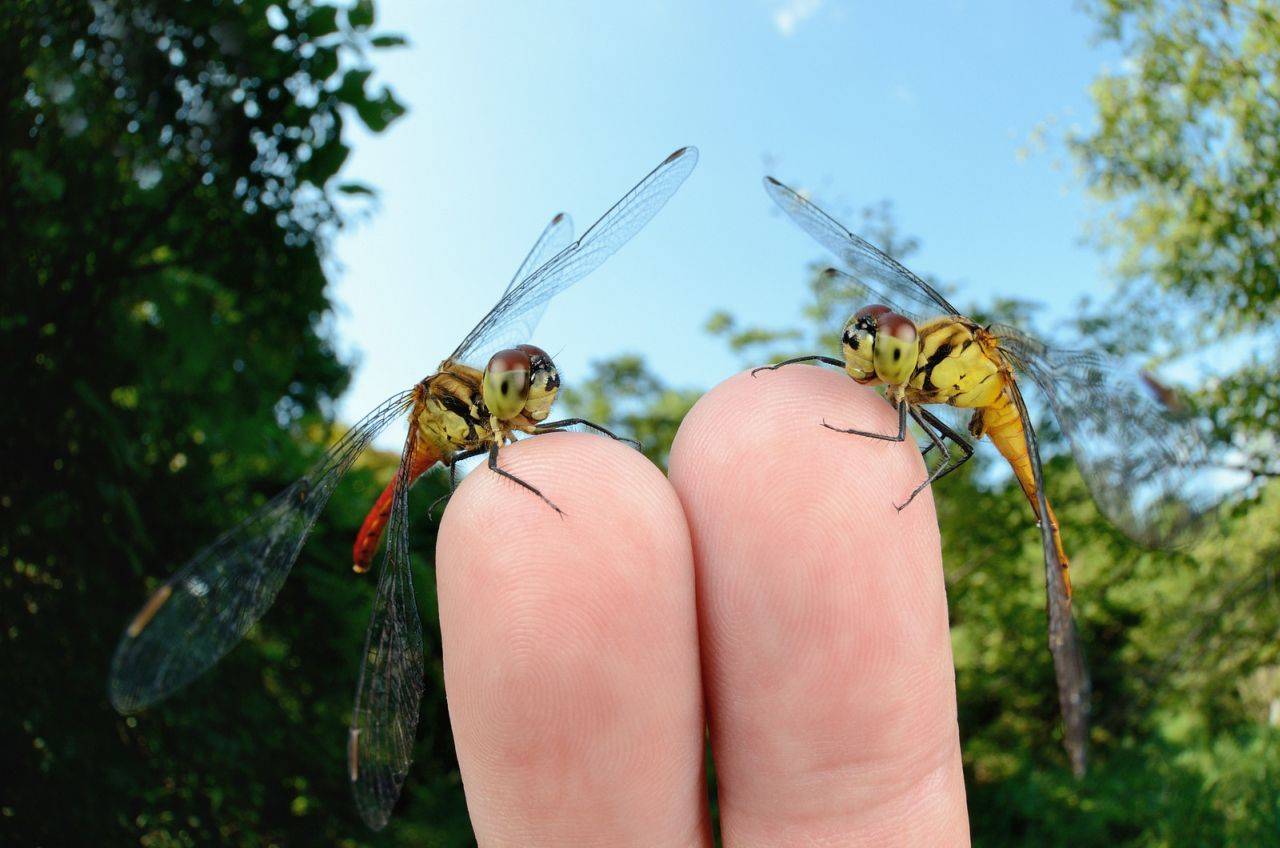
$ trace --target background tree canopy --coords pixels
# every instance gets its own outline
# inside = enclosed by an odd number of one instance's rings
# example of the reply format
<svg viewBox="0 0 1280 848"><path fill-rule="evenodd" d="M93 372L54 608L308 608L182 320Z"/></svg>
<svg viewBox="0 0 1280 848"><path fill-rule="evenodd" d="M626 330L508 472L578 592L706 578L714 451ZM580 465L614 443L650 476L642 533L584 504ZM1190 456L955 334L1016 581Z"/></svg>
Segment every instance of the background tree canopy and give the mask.
<svg viewBox="0 0 1280 848"><path fill-rule="evenodd" d="M105 701L106 670L121 627L155 581L292 480L336 434L331 411L349 373L334 351L325 273L326 245L374 189L343 180L348 121L381 133L404 109L374 78L373 58L404 40L377 30L373 3L12 1L0 10L2 127L0 186L4 427L0 434L0 582L5 790L0 798L0 831L6 844L415 844L468 845L472 840L447 724L434 611L434 526L425 509L444 489L436 478L415 491L414 550L426 639L432 655L415 766L393 824L380 835L364 830L348 794L343 745L372 589L347 567L349 542L395 459L373 453L338 490L273 610L238 649L179 698L126 720ZM1093 769L1084 785L1072 780L1059 744L1052 668L1045 646L1039 541L1021 494L986 456L938 486L974 841L978 845L1261 845L1280 841L1280 494L1272 484L1196 546L1173 554L1139 551L1096 513L1067 454L1050 458L1049 482L1075 562L1080 621L1095 682ZM1098 228L1123 280L1114 301L1083 309L1076 324L1118 351L1211 374L1194 399L1262 480L1273 473L1280 404L1280 272L1275 213L1280 196L1280 27L1272 2L1105 2L1087 5L1127 61L1096 84L1097 127L1066 141L1111 218ZM635 435L661 464L682 417L705 387L674 386L632 355L602 363L564 394L570 407ZM709 328L753 365L789 353L832 352L835 330L858 304L814 273L802 327L746 328L727 313L711 316ZM888 205L868 209L860 230L908 261L915 243L895 232ZM978 316L1031 321L1032 303L965 303Z"/></svg>
<svg viewBox="0 0 1280 848"><path fill-rule="evenodd" d="M288 583L272 615L238 651L179 701L126 720L113 714L105 698L104 678L120 627L156 580L289 482L334 434L326 422L349 373L333 351L324 267L326 242L371 189L341 180L349 121L382 132L404 111L393 95L371 78L374 51L403 41L375 30L374 4L98 2L19 1L0 10L3 157L0 162L4 305L0 318L6 398L0 512L5 652L11 659L0 672L6 776L0 818L5 844L357 844L369 838L350 801L342 749L372 589L351 576L345 553L387 464L376 456L338 492L297 568L308 577ZM432 835L468 832L437 680L424 711L421 773L394 839L419 844ZM432 579L423 574L421 595L430 606Z"/></svg>

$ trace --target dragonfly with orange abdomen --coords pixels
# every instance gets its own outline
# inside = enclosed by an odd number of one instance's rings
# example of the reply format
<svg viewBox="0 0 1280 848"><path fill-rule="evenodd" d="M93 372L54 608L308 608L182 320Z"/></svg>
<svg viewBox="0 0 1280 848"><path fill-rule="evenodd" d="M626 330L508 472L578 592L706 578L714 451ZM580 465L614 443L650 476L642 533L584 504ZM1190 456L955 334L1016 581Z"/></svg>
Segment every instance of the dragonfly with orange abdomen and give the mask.
<svg viewBox="0 0 1280 848"><path fill-rule="evenodd" d="M770 177L764 180L767 193L804 231L847 263L849 273L832 268L822 273L863 305L845 325L841 340L843 357L803 356L754 371L771 370L798 362L817 362L841 368L860 384L881 387L898 414L897 432L885 434L824 424L829 430L894 443L908 438L908 417L929 438L924 453L937 450L942 459L898 508L903 509L926 487L958 468L974 454L969 439L988 438L1008 462L1041 528L1046 577L1049 637L1064 724L1064 740L1073 772L1085 771L1090 684L1072 613L1072 591L1059 523L1045 495L1039 446L1018 378L1025 375L1044 396L1070 446L1093 498L1110 521L1137 541L1150 546L1171 546L1229 491L1198 427L1173 400L1173 392L1150 376L1096 350L1059 351L1010 326L981 324L963 315L933 287L874 246L855 235L801 195ZM930 406L971 411L966 437L930 410Z"/></svg>
<svg viewBox="0 0 1280 848"><path fill-rule="evenodd" d="M459 460L486 455L489 469L560 511L548 494L499 466L501 448L522 434L533 436L581 425L615 438L607 429L578 418L547 422L560 385L559 373L547 352L527 343L549 300L600 266L651 220L691 173L699 157L695 148L685 147L671 154L574 242L570 219L561 213L552 219L497 303L434 372L411 389L391 397L344 435L305 476L200 552L153 593L125 629L112 661L108 695L119 712L129 714L167 697L207 670L232 648L272 604L326 500L360 453L391 423L407 414L410 426L396 474L363 523L353 550L356 571L368 569L384 530L387 536L348 736L349 777L361 816L374 830L385 826L410 766L424 681L423 645L408 552L408 493L415 480L437 463L449 467L451 478Z"/></svg>

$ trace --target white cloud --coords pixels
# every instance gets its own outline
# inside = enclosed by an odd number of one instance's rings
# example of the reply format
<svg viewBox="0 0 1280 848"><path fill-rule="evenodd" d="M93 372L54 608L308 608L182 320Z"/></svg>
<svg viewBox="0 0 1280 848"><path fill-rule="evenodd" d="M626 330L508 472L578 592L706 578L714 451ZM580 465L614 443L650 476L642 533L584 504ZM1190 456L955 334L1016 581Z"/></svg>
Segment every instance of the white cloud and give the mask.
<svg viewBox="0 0 1280 848"><path fill-rule="evenodd" d="M774 9L772 17L774 25L778 32L785 37L793 35L800 24L817 13L823 5L823 0L782 0Z"/></svg>

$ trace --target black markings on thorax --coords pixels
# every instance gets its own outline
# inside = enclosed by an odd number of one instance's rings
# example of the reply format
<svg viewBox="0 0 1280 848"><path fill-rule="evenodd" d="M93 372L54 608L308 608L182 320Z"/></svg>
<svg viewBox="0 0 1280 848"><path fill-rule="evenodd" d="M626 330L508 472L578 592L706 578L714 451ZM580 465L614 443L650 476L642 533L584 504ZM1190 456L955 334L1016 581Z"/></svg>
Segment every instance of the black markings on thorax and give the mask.
<svg viewBox="0 0 1280 848"><path fill-rule="evenodd" d="M446 392L438 395L438 399L441 405L448 411L467 421L471 421L471 408L464 400L451 393Z"/></svg>

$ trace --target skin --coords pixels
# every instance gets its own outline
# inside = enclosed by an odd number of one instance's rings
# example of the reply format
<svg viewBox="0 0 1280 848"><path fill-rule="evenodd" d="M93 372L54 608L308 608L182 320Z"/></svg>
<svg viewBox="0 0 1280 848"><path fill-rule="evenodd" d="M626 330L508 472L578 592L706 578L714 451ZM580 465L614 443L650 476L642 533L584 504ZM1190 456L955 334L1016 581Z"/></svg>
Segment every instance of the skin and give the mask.
<svg viewBox="0 0 1280 848"><path fill-rule="evenodd" d="M554 495L564 519L481 467L464 480L445 514L438 542L439 601L450 714L471 817L480 846L710 846L702 745L709 725L716 766L725 846L968 845L968 833L945 594L934 505L928 491L900 515L892 503L924 477L924 466L910 443L877 442L826 431L820 421L890 433L897 421L886 402L837 371L795 366L754 377L740 373L708 393L685 418L672 450L670 483L638 453L605 438L575 433L540 436L503 449L503 466Z"/></svg>

